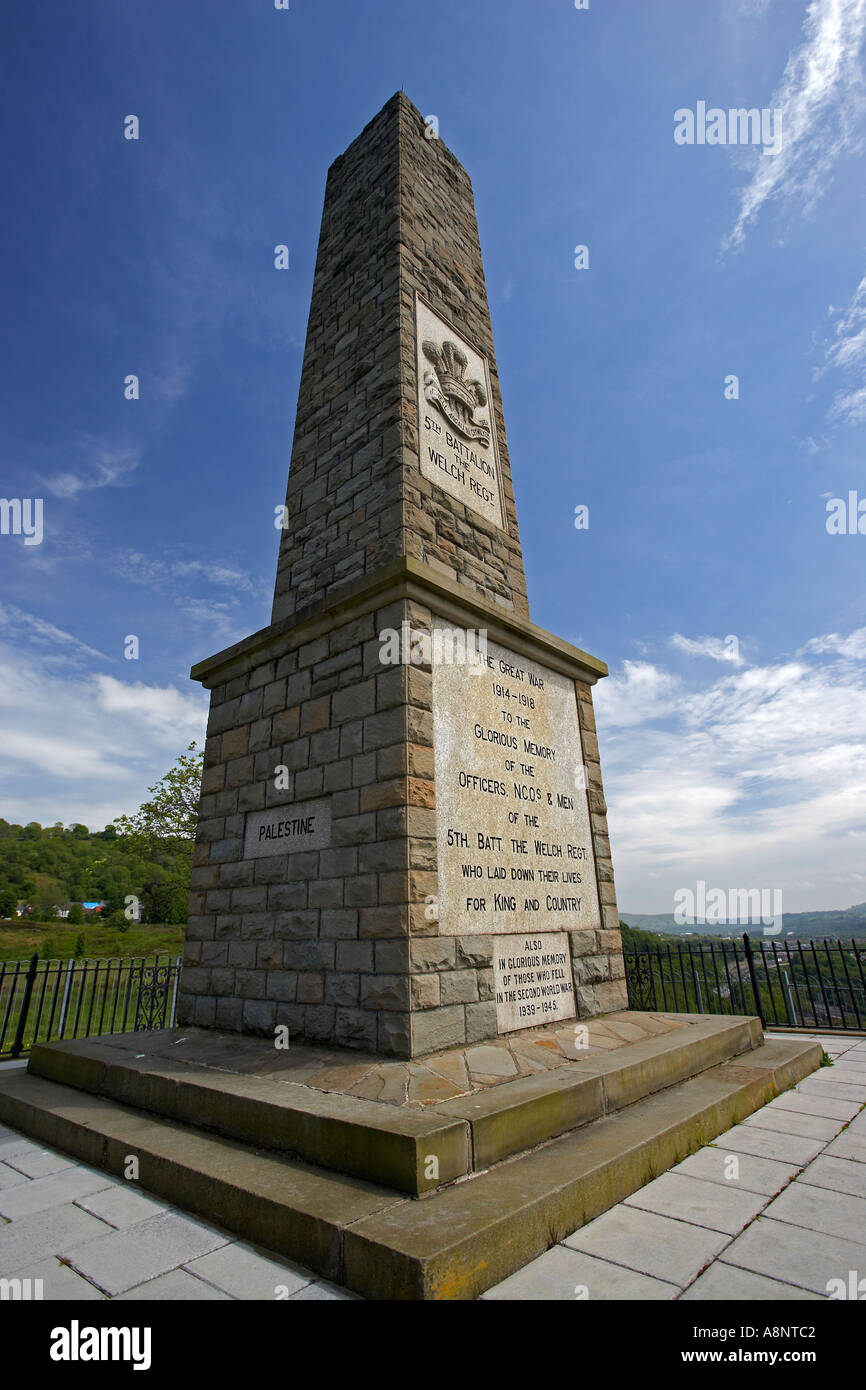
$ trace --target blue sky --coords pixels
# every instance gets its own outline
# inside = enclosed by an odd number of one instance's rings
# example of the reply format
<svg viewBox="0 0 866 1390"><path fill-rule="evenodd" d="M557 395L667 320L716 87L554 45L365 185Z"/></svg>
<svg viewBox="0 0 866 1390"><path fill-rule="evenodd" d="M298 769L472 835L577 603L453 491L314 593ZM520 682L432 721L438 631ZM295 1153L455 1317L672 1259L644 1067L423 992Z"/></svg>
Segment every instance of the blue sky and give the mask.
<svg viewBox="0 0 866 1390"><path fill-rule="evenodd" d="M866 0L594 0L581 12L568 0L293 0L285 12L266 0L49 3L4 9L3 101L8 150L2 259L7 317L1 495L45 500L42 544L0 534L0 816L100 825L134 806L205 723L206 695L188 680L189 665L267 623L278 547L272 509L283 500L326 168L401 84L473 177L534 621L607 661L612 677L597 688L597 712L621 909L671 912L676 889L695 884L782 888L787 912L866 901L866 534L828 535L827 502L866 492L866 193L862 64ZM781 149L674 143L675 112L698 105L781 110ZM273 269L275 244L290 246L291 270ZM141 399L124 400L126 374L140 376ZM140 140L122 138L127 114L140 117ZM139 636L139 661L123 659L126 635ZM576 505L589 506L589 529L573 528ZM577 244L589 246L589 269L574 269ZM739 377L739 399L724 398L727 375Z"/></svg>

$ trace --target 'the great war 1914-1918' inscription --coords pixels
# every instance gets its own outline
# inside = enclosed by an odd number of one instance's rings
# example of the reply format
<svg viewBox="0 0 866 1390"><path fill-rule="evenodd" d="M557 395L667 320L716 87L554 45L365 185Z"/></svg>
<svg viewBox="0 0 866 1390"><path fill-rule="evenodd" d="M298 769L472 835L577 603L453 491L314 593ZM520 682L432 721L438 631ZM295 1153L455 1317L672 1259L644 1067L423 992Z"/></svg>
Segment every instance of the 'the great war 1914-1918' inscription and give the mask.
<svg viewBox="0 0 866 1390"><path fill-rule="evenodd" d="M499 527L504 527L500 476L487 361L446 324L416 294L416 340L418 392L420 465L423 476Z"/></svg>
<svg viewBox="0 0 866 1390"><path fill-rule="evenodd" d="M520 935L498 936L494 944L493 966L495 998L499 1031L505 1032L574 1017L575 1004L568 939L566 933L545 933L535 937Z"/></svg>
<svg viewBox="0 0 866 1390"><path fill-rule="evenodd" d="M264 811L248 813L245 827L244 858L250 859L324 848L331 844L331 808L329 798L276 807Z"/></svg>
<svg viewBox="0 0 866 1390"><path fill-rule="evenodd" d="M481 669L465 662L433 662L433 698L440 934L524 933L531 934L599 927L599 906L574 683L566 677L489 641Z"/></svg>

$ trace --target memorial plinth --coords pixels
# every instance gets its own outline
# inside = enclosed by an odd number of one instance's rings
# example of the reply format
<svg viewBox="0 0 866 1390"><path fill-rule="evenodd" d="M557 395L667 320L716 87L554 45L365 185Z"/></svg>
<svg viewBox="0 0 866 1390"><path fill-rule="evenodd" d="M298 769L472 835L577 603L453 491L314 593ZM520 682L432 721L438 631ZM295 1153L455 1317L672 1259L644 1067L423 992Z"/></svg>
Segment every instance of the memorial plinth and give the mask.
<svg viewBox="0 0 866 1390"><path fill-rule="evenodd" d="M472 190L465 171L401 92L390 101L329 171L299 396L272 617L269 627L193 668L212 696L180 1003L183 1024L265 1035L283 1026L292 1038L409 1057L624 1006L627 1002L591 691L607 667L531 623Z"/></svg>

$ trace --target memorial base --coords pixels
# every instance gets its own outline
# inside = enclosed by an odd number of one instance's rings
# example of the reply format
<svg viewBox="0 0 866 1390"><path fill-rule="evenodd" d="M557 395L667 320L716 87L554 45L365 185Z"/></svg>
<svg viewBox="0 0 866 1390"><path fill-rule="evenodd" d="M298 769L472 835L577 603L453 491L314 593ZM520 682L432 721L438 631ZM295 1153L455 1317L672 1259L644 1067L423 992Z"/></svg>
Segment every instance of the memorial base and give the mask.
<svg viewBox="0 0 866 1390"><path fill-rule="evenodd" d="M490 1043L453 1048L415 1062L298 1045L282 1053L264 1040L194 1030L123 1035L35 1046L26 1072L0 1076L0 1121L117 1175L126 1173L130 1154L138 1156L140 1186L371 1299L473 1299L820 1066L823 1052L817 1042L764 1039L758 1019L625 1012L590 1020L584 1036L558 1025Z"/></svg>

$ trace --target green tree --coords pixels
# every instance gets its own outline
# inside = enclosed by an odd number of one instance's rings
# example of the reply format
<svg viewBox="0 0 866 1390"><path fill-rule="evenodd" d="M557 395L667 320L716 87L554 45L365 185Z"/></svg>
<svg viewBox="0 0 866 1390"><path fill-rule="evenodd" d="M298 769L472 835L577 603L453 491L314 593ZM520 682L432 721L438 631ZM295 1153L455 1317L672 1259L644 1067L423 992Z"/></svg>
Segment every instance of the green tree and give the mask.
<svg viewBox="0 0 866 1390"><path fill-rule="evenodd" d="M176 763L157 783L149 788L153 799L144 802L133 816L122 815L114 820L119 835L135 842L151 852L161 844L176 842L193 844L197 819L203 766L203 750L198 750L195 742L190 742L186 754L181 754Z"/></svg>
<svg viewBox="0 0 866 1390"><path fill-rule="evenodd" d="M70 925L77 925L83 923L84 917L82 905L79 901L71 905L69 911L68 921Z"/></svg>
<svg viewBox="0 0 866 1390"><path fill-rule="evenodd" d="M0 918L11 918L14 914L17 904L17 895L11 888L3 888L0 892Z"/></svg>

